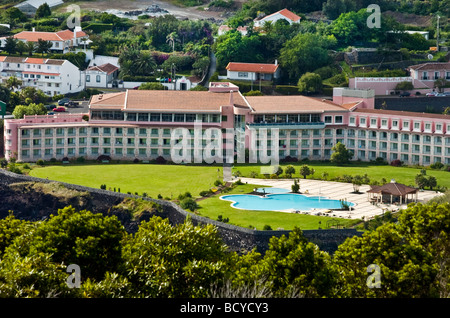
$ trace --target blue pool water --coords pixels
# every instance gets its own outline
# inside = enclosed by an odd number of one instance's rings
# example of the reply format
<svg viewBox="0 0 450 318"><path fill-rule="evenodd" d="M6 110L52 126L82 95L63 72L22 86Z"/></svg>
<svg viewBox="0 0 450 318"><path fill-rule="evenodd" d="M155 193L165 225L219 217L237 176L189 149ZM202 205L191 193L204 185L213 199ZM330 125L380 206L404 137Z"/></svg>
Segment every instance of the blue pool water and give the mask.
<svg viewBox="0 0 450 318"><path fill-rule="evenodd" d="M234 202L230 205L236 208L250 210L277 211L291 209L306 211L314 209L341 209L341 201L329 199L322 197L308 197L300 194L288 193L282 193L280 194L269 194L264 197L255 195L226 195L221 197L221 199ZM347 202L348 205L353 206L355 205L351 202Z"/></svg>

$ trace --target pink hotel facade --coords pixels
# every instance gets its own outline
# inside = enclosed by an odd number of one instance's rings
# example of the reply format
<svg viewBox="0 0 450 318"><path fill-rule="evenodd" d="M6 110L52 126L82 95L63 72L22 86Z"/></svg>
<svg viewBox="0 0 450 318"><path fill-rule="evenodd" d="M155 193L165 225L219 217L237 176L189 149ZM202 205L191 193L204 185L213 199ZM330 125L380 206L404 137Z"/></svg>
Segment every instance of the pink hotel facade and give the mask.
<svg viewBox="0 0 450 318"><path fill-rule="evenodd" d="M341 141L354 153L353 160L370 161L380 157L389 162L398 159L409 164L427 165L438 162L450 165L450 116L402 111L391 111L374 109L374 91L336 88L333 94L333 101L302 96L262 96L244 97L236 86L228 83L211 83L208 91L152 91L132 90L93 96L90 101L88 121L83 120L83 114L66 114L35 116L27 116L23 119L5 120L5 152L7 159L14 157L23 162L34 162L40 159L48 160L52 158L59 160L65 157L72 159L80 157L95 160L101 155L108 155L114 160L150 160L160 156L170 159L171 139L172 130L179 127L188 128L193 137L195 121L202 121L202 129L215 128L219 131L228 128L233 128L247 132L251 129L266 128L279 128L279 158L287 156L317 160L330 159L332 146ZM249 145L249 137L246 133L245 146Z"/></svg>

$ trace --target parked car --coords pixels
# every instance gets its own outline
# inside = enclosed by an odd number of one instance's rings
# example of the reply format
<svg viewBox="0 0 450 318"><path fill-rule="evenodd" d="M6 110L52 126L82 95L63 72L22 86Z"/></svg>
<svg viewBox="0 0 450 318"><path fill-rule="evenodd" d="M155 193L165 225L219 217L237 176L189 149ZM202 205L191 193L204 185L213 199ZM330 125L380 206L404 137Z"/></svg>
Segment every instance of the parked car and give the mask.
<svg viewBox="0 0 450 318"><path fill-rule="evenodd" d="M64 104L70 102L70 99L68 98L64 98L59 100L58 101L58 105L60 106L64 106Z"/></svg>
<svg viewBox="0 0 450 318"><path fill-rule="evenodd" d="M443 97L448 96L443 93L439 93L434 96L439 97Z"/></svg>
<svg viewBox="0 0 450 318"><path fill-rule="evenodd" d="M58 107L52 110L55 112L65 112L66 110L66 108L64 107Z"/></svg>
<svg viewBox="0 0 450 318"><path fill-rule="evenodd" d="M69 107L75 107L79 106L79 102L70 101L66 103L65 102L64 106Z"/></svg>
<svg viewBox="0 0 450 318"><path fill-rule="evenodd" d="M431 93L427 93L426 96L429 97L433 97L437 95L437 93L435 92L429 92Z"/></svg>
<svg viewBox="0 0 450 318"><path fill-rule="evenodd" d="M446 96L450 96L450 91L446 92L442 93Z"/></svg>
<svg viewBox="0 0 450 318"><path fill-rule="evenodd" d="M405 92L407 91L403 92L398 96L403 97L409 97L410 96L410 92Z"/></svg>
<svg viewBox="0 0 450 318"><path fill-rule="evenodd" d="M53 104L51 104L43 106L48 110L50 110L48 111L52 110L57 107L57 106Z"/></svg>

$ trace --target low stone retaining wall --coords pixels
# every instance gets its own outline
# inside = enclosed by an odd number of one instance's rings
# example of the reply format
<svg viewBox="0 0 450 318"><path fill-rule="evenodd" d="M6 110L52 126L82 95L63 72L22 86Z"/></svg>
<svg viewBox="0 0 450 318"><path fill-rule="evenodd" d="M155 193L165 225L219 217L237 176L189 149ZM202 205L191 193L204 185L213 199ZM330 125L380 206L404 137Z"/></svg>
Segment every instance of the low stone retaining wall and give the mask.
<svg viewBox="0 0 450 318"><path fill-rule="evenodd" d="M267 250L270 239L274 236L279 237L283 235L289 236L290 231L285 230L281 231L261 231L244 228L206 218L184 210L173 202L141 197L140 198L158 203L163 207L164 213L173 225L183 223L189 216L195 225L200 225L211 224L217 227L218 231L224 242L231 250L238 251L249 251L256 247L258 251L263 253ZM328 230L304 230L303 233L308 240L318 245L320 249L332 253L337 249L338 245L342 243L348 238L356 235L359 236L362 234L354 229L330 229ZM57 181L68 188L89 193L97 198L101 198L102 201L111 202L111 206L116 204L117 200L136 196L127 194L92 188ZM0 168L0 185L7 185L18 182L56 182L51 180L15 174Z"/></svg>

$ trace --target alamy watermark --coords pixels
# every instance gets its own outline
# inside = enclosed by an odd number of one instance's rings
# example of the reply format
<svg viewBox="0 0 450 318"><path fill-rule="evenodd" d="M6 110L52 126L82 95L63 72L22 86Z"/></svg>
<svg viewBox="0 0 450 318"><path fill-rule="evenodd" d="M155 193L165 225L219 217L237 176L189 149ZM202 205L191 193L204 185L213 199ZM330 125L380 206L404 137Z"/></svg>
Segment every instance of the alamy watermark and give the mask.
<svg viewBox="0 0 450 318"><path fill-rule="evenodd" d="M376 264L370 264L367 268L367 272L372 274L367 277L366 284L368 288L381 288L381 272L380 267Z"/></svg>
<svg viewBox="0 0 450 318"><path fill-rule="evenodd" d="M71 264L67 267L66 271L67 273L71 273L68 277L66 281L67 286L70 288L80 288L81 284L81 270L79 265L75 264Z"/></svg>
<svg viewBox="0 0 450 318"><path fill-rule="evenodd" d="M172 130L170 142L171 149L170 150L171 159L175 164L204 163L210 164L217 163L221 164L246 163L253 163L270 164L271 167L278 167L280 159L279 152L280 148L279 143L279 128L251 128L246 130L233 128L208 128L204 129L201 121L195 121L193 135L188 128L176 128ZM270 173L274 169L269 169L266 173Z"/></svg>
<svg viewBox="0 0 450 318"><path fill-rule="evenodd" d="M367 8L367 12L372 12L369 16L366 21L367 22L367 26L372 29L375 28L381 28L381 10L379 5L375 4L370 4Z"/></svg>

